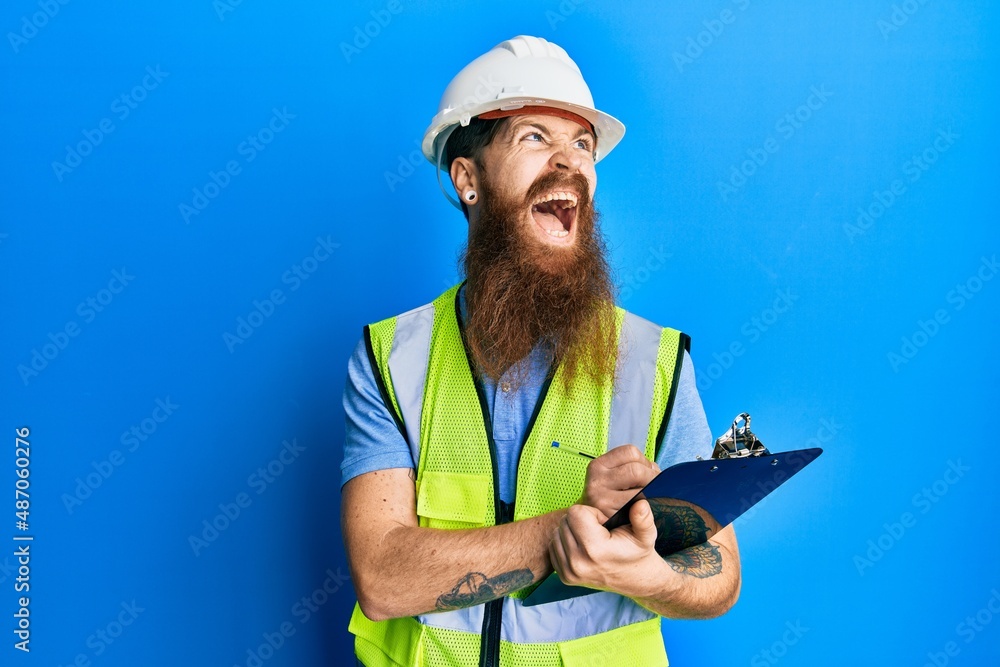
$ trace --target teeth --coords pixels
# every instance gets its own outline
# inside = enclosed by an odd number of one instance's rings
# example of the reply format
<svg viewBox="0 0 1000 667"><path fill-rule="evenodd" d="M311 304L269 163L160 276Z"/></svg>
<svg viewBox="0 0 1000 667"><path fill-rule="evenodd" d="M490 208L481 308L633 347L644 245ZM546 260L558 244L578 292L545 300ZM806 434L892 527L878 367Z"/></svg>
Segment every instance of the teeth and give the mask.
<svg viewBox="0 0 1000 667"><path fill-rule="evenodd" d="M548 235L559 238L563 238L568 236L569 232L565 230L545 230Z"/></svg>
<svg viewBox="0 0 1000 667"><path fill-rule="evenodd" d="M567 202L561 207L565 209L575 207L577 204L577 196L571 192L553 192L542 196L535 200L532 204L534 206L548 201L557 200Z"/></svg>

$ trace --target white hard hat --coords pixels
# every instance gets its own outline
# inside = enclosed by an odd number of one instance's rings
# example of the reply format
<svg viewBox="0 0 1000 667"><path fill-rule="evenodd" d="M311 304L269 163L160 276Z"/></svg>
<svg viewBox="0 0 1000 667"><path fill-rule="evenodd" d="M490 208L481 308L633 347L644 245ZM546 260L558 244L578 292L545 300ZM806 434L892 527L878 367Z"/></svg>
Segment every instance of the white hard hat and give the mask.
<svg viewBox="0 0 1000 667"><path fill-rule="evenodd" d="M422 149L423 155L437 167L439 182L441 169L447 170L450 166L441 164L445 144L452 131L459 125L467 126L472 118L488 112L512 112L531 106L531 113L552 113L564 116L578 116L590 124L596 136L595 161L599 161L613 149L624 135L625 127L618 119L595 109L592 95L577 65L562 48L541 38L522 35L503 42L465 66L450 82L441 99L438 111L424 135Z"/></svg>

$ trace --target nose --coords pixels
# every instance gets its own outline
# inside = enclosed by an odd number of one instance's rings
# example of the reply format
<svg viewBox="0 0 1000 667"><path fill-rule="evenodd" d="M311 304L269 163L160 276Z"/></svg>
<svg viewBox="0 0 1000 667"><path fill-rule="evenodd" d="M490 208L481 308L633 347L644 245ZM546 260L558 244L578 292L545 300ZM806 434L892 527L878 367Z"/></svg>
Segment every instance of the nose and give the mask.
<svg viewBox="0 0 1000 667"><path fill-rule="evenodd" d="M562 142L557 144L550 158L550 165L555 169L561 171L580 172L583 163L583 159L579 148L574 148L573 143L568 143Z"/></svg>
<svg viewBox="0 0 1000 667"><path fill-rule="evenodd" d="M553 144L553 149L548 162L549 168L556 173L571 174L579 174L585 177L589 183L590 197L595 195L597 184L597 177L591 157L587 152L582 150L574 141Z"/></svg>

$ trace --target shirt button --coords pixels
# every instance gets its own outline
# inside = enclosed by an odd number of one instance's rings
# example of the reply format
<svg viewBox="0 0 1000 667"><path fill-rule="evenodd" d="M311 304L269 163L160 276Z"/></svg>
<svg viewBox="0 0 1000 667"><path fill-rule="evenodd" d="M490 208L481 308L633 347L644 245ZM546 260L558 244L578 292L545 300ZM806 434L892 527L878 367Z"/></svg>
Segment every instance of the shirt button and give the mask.
<svg viewBox="0 0 1000 667"><path fill-rule="evenodd" d="M505 381L501 383L501 388L502 392L506 393L510 391L511 387L510 383Z"/></svg>

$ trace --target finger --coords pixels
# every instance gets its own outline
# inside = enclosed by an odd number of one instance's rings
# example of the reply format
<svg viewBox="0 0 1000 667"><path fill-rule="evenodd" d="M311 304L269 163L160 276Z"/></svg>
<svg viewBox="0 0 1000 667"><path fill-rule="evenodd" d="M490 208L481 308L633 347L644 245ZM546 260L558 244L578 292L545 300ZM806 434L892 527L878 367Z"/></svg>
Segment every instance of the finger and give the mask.
<svg viewBox="0 0 1000 667"><path fill-rule="evenodd" d="M602 512L594 508L584 506L570 517L568 524L572 531L572 536L576 552L581 552L589 557L601 550L603 543L611 539L611 532L603 525L606 521Z"/></svg>
<svg viewBox="0 0 1000 667"><path fill-rule="evenodd" d="M581 504L577 504L568 508L565 519L569 527L577 538L598 527L607 520L606 515L599 509L592 506Z"/></svg>
<svg viewBox="0 0 1000 667"><path fill-rule="evenodd" d="M554 571L561 572L565 569L567 561L565 551L562 545L559 534L561 531L557 530L549 544L548 548L549 552L550 563Z"/></svg>
<svg viewBox="0 0 1000 667"><path fill-rule="evenodd" d="M559 552L560 562L560 567L557 571L563 583L574 584L578 575L578 566L585 556L581 552L579 545L566 519L559 530L556 548Z"/></svg>
<svg viewBox="0 0 1000 667"><path fill-rule="evenodd" d="M655 545L657 534L655 523L649 503L645 500L639 500L630 509L630 519L632 532L639 544L651 550Z"/></svg>
<svg viewBox="0 0 1000 667"><path fill-rule="evenodd" d="M651 467L651 463L644 459L645 462L629 461L604 471L601 477L602 484L607 488L622 490L638 489L643 487L656 476L655 470Z"/></svg>
<svg viewBox="0 0 1000 667"><path fill-rule="evenodd" d="M563 583L572 584L574 575L569 557L565 552L558 539L551 541L549 549L551 562L554 571Z"/></svg>
<svg viewBox="0 0 1000 667"><path fill-rule="evenodd" d="M568 561L572 554L579 550L579 544L574 532L570 517L571 512L567 512L561 523L558 533L558 538L563 551ZM577 508L582 506L573 506Z"/></svg>
<svg viewBox="0 0 1000 667"><path fill-rule="evenodd" d="M570 508L567 514L567 526L569 534L565 543L570 554L581 552L589 556L593 548L603 540L610 539L610 532L604 528L602 519L604 515L601 511L589 506L577 505Z"/></svg>
<svg viewBox="0 0 1000 667"><path fill-rule="evenodd" d="M611 449L595 460L600 462L608 467L613 467L625 464L631 462L648 462L648 460L638 448L630 444L625 444Z"/></svg>

